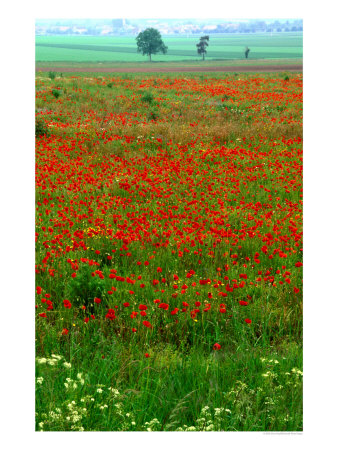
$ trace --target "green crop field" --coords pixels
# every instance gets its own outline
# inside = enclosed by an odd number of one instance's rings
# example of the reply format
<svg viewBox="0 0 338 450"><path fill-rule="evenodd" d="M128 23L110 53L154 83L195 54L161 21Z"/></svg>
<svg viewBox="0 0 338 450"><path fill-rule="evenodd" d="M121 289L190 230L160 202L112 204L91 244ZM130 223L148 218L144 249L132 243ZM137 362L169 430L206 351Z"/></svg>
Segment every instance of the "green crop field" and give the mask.
<svg viewBox="0 0 338 450"><path fill-rule="evenodd" d="M137 52L135 37L130 36L126 37L59 36L36 36L36 62L46 61L87 62L129 61L136 62L146 61L148 58ZM250 49L249 59L278 59L285 58L292 59L303 58L303 38L301 32L285 33L243 34L211 35L207 52L206 59L230 59L235 60L244 58L244 50L247 45ZM166 55L160 54L152 56L154 61L172 61L195 60L200 58L197 54L196 47L199 37L169 37L163 36L163 42L169 47Z"/></svg>

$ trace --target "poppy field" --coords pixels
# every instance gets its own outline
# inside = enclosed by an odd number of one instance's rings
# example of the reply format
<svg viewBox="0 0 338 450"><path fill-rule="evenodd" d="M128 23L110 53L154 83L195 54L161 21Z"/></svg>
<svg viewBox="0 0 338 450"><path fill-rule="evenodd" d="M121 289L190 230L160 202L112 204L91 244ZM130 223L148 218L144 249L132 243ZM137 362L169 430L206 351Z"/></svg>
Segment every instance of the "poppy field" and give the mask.
<svg viewBox="0 0 338 450"><path fill-rule="evenodd" d="M302 407L302 144L302 73L124 74L66 74L36 72L35 114L36 202L35 268L36 288L36 431L301 431L303 426Z"/></svg>

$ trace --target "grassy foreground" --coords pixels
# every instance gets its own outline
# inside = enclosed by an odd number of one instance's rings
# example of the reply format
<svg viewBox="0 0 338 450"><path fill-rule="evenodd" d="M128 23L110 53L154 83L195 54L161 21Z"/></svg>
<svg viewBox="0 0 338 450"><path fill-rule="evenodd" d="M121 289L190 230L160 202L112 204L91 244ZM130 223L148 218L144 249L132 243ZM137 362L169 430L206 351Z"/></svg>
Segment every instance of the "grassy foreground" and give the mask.
<svg viewBox="0 0 338 450"><path fill-rule="evenodd" d="M43 431L302 431L302 78L301 74L146 76L56 75L45 73L36 76L36 429Z"/></svg>

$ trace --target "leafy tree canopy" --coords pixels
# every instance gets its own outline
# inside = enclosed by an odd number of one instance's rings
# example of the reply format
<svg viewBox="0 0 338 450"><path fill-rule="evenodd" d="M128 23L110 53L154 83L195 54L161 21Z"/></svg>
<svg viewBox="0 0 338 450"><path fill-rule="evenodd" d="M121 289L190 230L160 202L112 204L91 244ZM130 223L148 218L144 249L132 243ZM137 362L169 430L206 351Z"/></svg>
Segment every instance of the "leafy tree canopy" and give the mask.
<svg viewBox="0 0 338 450"><path fill-rule="evenodd" d="M136 38L137 44L137 51L142 53L144 55L148 55L151 62L151 55L156 54L160 52L164 54L167 52L168 47L164 45L159 31L153 28L148 28L142 32L140 32Z"/></svg>
<svg viewBox="0 0 338 450"><path fill-rule="evenodd" d="M208 46L209 36L207 35L201 37L199 42L200 43L196 44L198 54L203 56L203 61L205 58L205 54L207 53L206 48Z"/></svg>

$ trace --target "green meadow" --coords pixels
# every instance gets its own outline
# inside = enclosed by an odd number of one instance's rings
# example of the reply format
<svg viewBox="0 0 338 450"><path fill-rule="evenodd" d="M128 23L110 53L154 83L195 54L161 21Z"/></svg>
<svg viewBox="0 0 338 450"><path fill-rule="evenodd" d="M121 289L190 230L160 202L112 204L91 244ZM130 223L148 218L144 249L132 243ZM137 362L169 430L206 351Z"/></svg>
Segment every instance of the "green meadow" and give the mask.
<svg viewBox="0 0 338 450"><path fill-rule="evenodd" d="M95 37L91 36L36 36L36 62L47 61L101 62L118 61L125 61L140 62L145 61L149 58L137 52L136 41L136 36ZM244 50L247 45L250 49L249 59L298 59L303 57L303 35L299 32L288 33L270 33L211 35L207 51L206 60L239 60L244 59ZM159 54L153 56L153 60L169 62L202 59L197 55L196 46L200 36L188 37L175 37L163 35L163 40L168 49L167 55Z"/></svg>

